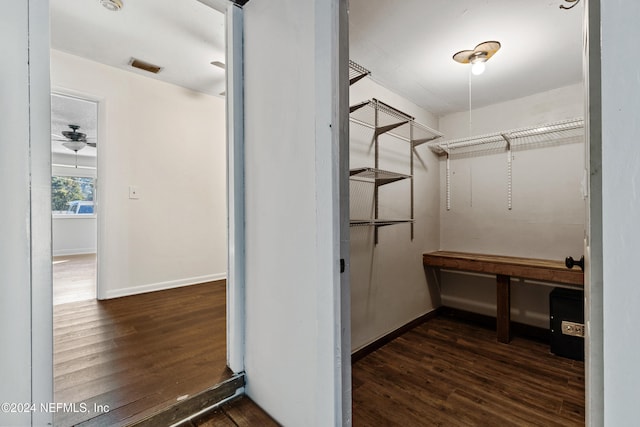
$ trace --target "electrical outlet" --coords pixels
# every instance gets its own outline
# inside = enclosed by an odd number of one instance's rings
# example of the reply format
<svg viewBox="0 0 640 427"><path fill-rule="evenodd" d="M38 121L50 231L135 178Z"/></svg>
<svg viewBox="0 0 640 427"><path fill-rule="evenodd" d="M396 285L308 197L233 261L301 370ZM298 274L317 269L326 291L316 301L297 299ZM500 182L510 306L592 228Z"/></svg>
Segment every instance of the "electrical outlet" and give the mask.
<svg viewBox="0 0 640 427"><path fill-rule="evenodd" d="M136 186L129 186L129 199L139 199L140 197L140 192L138 187Z"/></svg>
<svg viewBox="0 0 640 427"><path fill-rule="evenodd" d="M562 321L561 326L563 334L573 336L584 337L584 325L579 323L566 321Z"/></svg>

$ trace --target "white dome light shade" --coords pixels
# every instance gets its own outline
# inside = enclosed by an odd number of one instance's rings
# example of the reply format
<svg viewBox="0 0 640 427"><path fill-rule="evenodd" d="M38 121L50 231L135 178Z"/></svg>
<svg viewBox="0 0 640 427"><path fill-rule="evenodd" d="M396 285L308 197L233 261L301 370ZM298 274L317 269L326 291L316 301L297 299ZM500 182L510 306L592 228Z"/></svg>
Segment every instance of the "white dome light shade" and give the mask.
<svg viewBox="0 0 640 427"><path fill-rule="evenodd" d="M82 141L69 141L61 143L63 146L71 150L76 152L86 147L87 146L86 142Z"/></svg>

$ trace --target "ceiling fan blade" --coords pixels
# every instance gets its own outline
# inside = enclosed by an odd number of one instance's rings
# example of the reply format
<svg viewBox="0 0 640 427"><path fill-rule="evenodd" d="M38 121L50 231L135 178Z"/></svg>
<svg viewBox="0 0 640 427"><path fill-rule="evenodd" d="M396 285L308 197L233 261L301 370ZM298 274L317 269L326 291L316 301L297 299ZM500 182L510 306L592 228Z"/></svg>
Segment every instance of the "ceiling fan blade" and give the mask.
<svg viewBox="0 0 640 427"><path fill-rule="evenodd" d="M470 58L474 51L470 50L463 50L453 55L453 59L456 61L460 63L464 63L465 64L470 62Z"/></svg>
<svg viewBox="0 0 640 427"><path fill-rule="evenodd" d="M97 145L96 142L86 142L86 145L91 147L96 148Z"/></svg>
<svg viewBox="0 0 640 427"><path fill-rule="evenodd" d="M501 46L500 42L494 41L489 41L478 44L474 50L474 51L478 52L479 51L483 51L487 53L487 60L493 56L501 47Z"/></svg>

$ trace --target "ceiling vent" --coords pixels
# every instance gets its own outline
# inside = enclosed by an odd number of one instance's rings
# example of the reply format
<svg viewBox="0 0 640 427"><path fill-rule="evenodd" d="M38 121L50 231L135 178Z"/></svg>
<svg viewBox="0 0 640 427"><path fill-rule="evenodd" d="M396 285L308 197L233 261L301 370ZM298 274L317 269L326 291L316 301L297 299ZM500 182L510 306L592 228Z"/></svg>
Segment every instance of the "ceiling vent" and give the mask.
<svg viewBox="0 0 640 427"><path fill-rule="evenodd" d="M136 68L155 74L162 70L162 67L149 63L140 60L135 58L131 58L129 65L135 68Z"/></svg>

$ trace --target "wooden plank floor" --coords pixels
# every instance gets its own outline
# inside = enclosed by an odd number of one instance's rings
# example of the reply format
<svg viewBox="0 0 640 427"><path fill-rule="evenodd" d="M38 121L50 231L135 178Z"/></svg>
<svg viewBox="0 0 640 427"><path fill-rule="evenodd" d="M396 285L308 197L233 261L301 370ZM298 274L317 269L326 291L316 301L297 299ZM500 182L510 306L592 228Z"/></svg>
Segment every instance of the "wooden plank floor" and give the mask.
<svg viewBox="0 0 640 427"><path fill-rule="evenodd" d="M584 363L552 355L547 344L515 337L509 345L496 342L495 331L446 318L438 317L417 327L355 363L353 367L353 426L537 426L584 426Z"/></svg>
<svg viewBox="0 0 640 427"><path fill-rule="evenodd" d="M179 427L254 427L258 426L263 427L276 427L280 425L275 421L263 410L250 399L246 396L242 396L223 405L211 413L195 419L188 423L182 424Z"/></svg>
<svg viewBox="0 0 640 427"><path fill-rule="evenodd" d="M230 377L231 373L226 369L226 291L224 281L215 282L103 301L90 300L54 305L54 402L84 402L89 409L88 413L59 413L54 416L55 426L86 425L120 426L152 414L174 403L178 398L202 391ZM94 404L109 407L109 413L93 412Z"/></svg>
<svg viewBox="0 0 640 427"><path fill-rule="evenodd" d="M53 301L54 305L79 301L91 300L96 298L96 254L83 254L79 255L57 256L53 258Z"/></svg>

